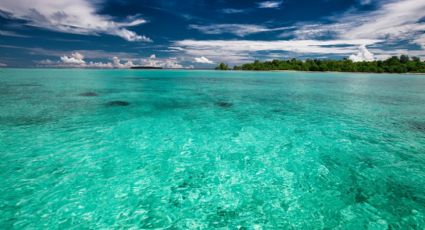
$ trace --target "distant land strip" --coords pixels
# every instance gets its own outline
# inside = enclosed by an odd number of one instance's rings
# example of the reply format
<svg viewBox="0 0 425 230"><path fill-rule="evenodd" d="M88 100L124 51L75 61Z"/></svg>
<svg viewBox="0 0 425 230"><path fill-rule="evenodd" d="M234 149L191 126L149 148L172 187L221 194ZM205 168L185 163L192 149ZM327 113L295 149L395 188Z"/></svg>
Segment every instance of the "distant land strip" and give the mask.
<svg viewBox="0 0 425 230"><path fill-rule="evenodd" d="M164 69L161 67L147 66L134 66L129 68L133 69Z"/></svg>

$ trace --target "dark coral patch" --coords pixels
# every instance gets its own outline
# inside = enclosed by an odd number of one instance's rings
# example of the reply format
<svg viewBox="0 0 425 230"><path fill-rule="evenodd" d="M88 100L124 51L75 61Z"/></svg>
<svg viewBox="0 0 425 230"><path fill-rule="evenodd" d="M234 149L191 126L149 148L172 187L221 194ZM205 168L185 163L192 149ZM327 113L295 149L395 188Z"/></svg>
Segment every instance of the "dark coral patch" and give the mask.
<svg viewBox="0 0 425 230"><path fill-rule="evenodd" d="M98 96L98 94L94 92L85 92L80 94L79 95L79 96L92 97Z"/></svg>
<svg viewBox="0 0 425 230"><path fill-rule="evenodd" d="M130 103L126 101L109 101L111 102L107 102L106 105L106 106L113 107L127 106L131 104Z"/></svg>
<svg viewBox="0 0 425 230"><path fill-rule="evenodd" d="M364 195L361 191L357 191L355 195L355 199L356 203L363 203L367 201L368 200L367 196Z"/></svg>
<svg viewBox="0 0 425 230"><path fill-rule="evenodd" d="M215 104L220 107L225 108L229 108L233 106L233 103L224 101L218 101L220 102L216 102Z"/></svg>
<svg viewBox="0 0 425 230"><path fill-rule="evenodd" d="M409 126L411 130L421 132L425 132L425 122L416 121L412 121L408 123Z"/></svg>
<svg viewBox="0 0 425 230"><path fill-rule="evenodd" d="M285 112L285 110L280 108L275 108L271 110L273 113L281 113Z"/></svg>

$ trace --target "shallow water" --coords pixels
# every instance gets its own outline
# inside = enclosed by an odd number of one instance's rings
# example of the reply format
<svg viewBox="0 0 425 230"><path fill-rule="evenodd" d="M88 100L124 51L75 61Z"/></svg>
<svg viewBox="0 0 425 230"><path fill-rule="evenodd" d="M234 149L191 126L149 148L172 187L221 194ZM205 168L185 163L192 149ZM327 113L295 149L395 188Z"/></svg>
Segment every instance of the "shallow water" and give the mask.
<svg viewBox="0 0 425 230"><path fill-rule="evenodd" d="M273 228L296 229L400 229L425 229L425 76L411 75L282 72L276 73L254 72L100 70L0 69L0 228L92 228L120 227L197 229L228 227L232 229L269 229Z"/></svg>

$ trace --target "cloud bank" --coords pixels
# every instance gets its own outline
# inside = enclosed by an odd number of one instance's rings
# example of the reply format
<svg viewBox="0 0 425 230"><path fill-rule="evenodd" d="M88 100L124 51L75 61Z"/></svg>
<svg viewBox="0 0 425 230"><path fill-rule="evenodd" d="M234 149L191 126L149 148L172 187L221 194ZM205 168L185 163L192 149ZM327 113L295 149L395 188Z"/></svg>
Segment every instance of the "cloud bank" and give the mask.
<svg viewBox="0 0 425 230"><path fill-rule="evenodd" d="M364 39L357 39L355 40L328 40L324 41L318 40L289 40L267 41L237 40L184 40L175 42L170 49L174 49L185 52L188 55L196 57L203 56L213 57L219 60L226 61L230 63L238 63L244 61L251 60L253 56L266 52L267 53L274 51L283 52L292 52L300 54L322 54L326 55L330 54L345 55L349 55L358 51L358 47L364 45L371 45L380 42L380 40Z"/></svg>
<svg viewBox="0 0 425 230"><path fill-rule="evenodd" d="M125 58L123 60L115 56L111 58L105 57L102 58L111 60L106 62L98 61L89 61L85 60L85 56L79 52L73 52L69 55L64 55L60 57L58 61L53 61L49 59L42 60L37 62L38 66L49 67L55 67L78 68L117 68L121 69L130 68L134 66L140 66L159 67L171 69L178 68L191 68L189 67L185 67L179 63L178 58L157 58L155 54L151 54L149 58ZM96 56L97 58L100 56Z"/></svg>

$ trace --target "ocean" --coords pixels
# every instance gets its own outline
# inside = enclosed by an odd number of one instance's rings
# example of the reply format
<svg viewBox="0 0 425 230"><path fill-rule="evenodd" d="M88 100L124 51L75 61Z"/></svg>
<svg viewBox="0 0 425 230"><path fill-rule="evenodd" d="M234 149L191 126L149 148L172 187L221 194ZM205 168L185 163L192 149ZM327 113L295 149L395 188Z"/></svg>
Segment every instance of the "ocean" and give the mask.
<svg viewBox="0 0 425 230"><path fill-rule="evenodd" d="M97 70L75 69L0 69L0 229L62 229L66 228L89 229L120 228L197 229L225 228L236 229L425 229L425 75L329 73L174 70Z"/></svg>

